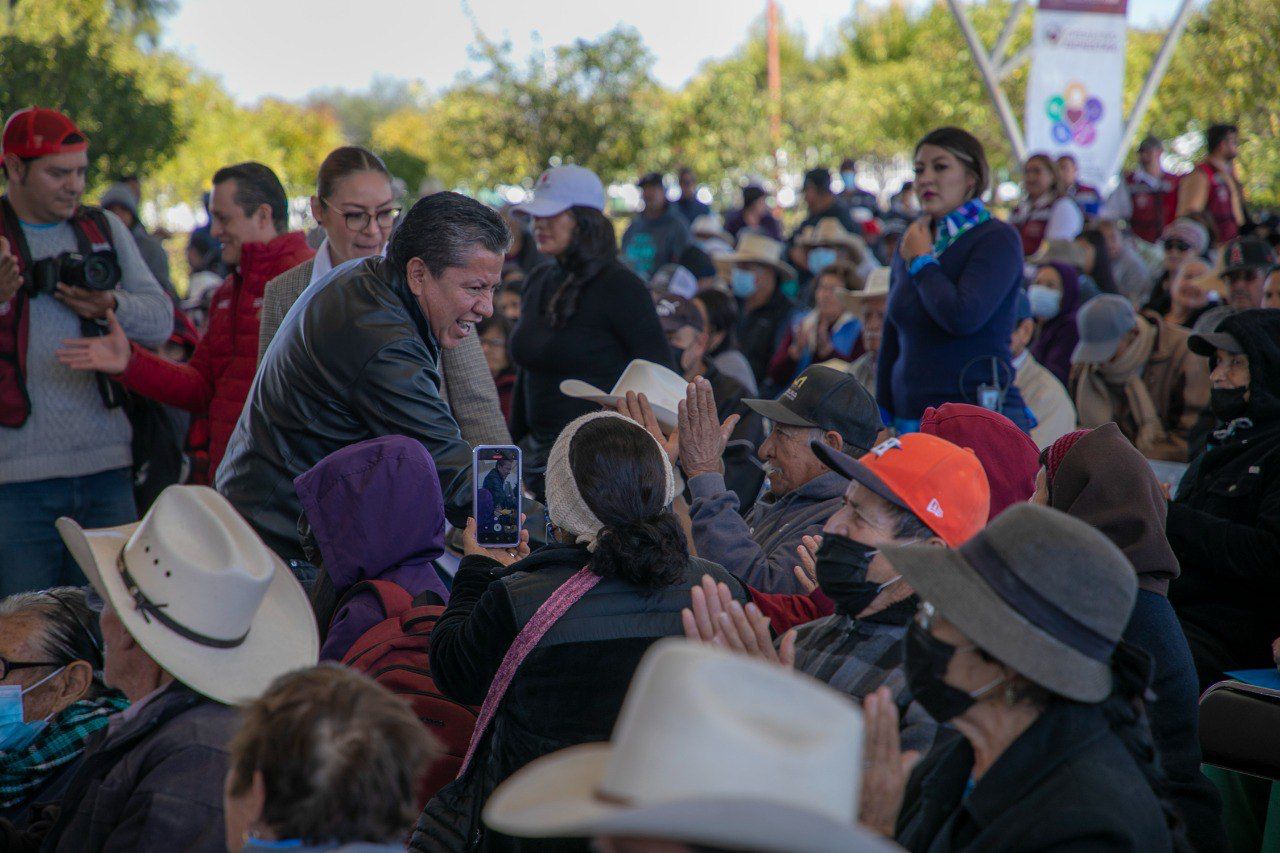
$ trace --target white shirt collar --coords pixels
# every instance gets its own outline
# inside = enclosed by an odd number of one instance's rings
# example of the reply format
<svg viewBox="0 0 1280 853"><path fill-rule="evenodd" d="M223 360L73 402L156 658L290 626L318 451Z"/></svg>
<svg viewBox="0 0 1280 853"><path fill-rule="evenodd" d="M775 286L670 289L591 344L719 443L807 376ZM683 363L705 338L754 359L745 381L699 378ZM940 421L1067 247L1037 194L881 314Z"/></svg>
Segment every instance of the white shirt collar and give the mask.
<svg viewBox="0 0 1280 853"><path fill-rule="evenodd" d="M329 242L326 236L315 255L312 272L310 277L309 284L314 283L333 269L333 265L330 253Z"/></svg>

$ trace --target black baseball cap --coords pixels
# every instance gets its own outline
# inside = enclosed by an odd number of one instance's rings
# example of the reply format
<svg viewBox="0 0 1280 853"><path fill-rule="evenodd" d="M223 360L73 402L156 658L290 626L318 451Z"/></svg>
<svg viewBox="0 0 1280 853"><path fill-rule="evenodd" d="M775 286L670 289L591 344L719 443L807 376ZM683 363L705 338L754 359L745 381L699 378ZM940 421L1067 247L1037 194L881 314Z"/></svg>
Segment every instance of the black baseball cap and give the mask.
<svg viewBox="0 0 1280 853"><path fill-rule="evenodd" d="M1203 314L1195 323L1191 334L1188 339L1188 348L1195 354L1206 357L1213 357L1218 349L1234 354L1242 354L1244 350L1238 339L1229 332L1219 331L1219 324L1236 312L1228 306L1223 305L1211 309Z"/></svg>
<svg viewBox="0 0 1280 853"><path fill-rule="evenodd" d="M1262 240L1252 237L1244 237L1232 240L1223 247L1222 252L1223 275L1253 268L1269 268L1275 264L1275 257L1269 245Z"/></svg>
<svg viewBox="0 0 1280 853"><path fill-rule="evenodd" d="M845 443L865 453L873 445L882 425L878 408L872 396L853 375L822 365L812 365L802 372L776 400L744 399L744 403L763 417L782 425L836 431Z"/></svg>

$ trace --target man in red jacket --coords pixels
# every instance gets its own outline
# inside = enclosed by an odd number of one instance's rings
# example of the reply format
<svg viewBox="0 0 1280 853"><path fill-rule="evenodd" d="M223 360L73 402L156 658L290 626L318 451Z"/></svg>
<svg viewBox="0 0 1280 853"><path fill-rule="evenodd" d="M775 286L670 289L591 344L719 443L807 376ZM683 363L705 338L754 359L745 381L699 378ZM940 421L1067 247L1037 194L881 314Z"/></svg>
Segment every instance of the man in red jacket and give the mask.
<svg viewBox="0 0 1280 853"><path fill-rule="evenodd" d="M314 255L301 232L288 232L287 197L278 177L264 164L248 162L222 168L214 176L210 208L213 236L222 242L222 259L234 270L214 294L206 333L187 364L171 361L129 342L113 315L108 313L110 332L104 337L67 340L58 357L68 367L107 373L138 394L199 414L208 414L210 423L209 471L216 471L252 383L257 362L259 316L265 283Z"/></svg>

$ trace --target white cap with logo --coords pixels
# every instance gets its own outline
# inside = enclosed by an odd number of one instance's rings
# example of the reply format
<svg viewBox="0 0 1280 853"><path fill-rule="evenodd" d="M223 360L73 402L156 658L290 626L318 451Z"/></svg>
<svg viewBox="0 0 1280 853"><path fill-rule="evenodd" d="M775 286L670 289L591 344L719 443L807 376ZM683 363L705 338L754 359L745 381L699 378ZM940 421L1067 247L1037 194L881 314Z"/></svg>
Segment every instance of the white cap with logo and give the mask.
<svg viewBox="0 0 1280 853"><path fill-rule="evenodd" d="M532 199L514 206L512 211L534 217L548 217L555 216L574 206L581 206L603 211L605 207L605 192L601 180L590 170L575 164L550 168L543 172L535 183Z"/></svg>

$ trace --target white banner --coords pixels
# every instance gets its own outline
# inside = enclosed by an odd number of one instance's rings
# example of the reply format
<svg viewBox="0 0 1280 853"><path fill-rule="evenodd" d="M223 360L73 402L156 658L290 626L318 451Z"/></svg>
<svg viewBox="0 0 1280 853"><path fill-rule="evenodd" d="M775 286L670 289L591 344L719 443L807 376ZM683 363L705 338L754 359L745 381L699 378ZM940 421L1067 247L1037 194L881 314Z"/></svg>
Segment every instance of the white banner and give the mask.
<svg viewBox="0 0 1280 853"><path fill-rule="evenodd" d="M1032 40L1033 57L1027 86L1025 126L1029 153L1045 152L1054 157L1072 153L1079 163L1080 181L1102 188L1112 176L1106 173L1115 159L1123 131L1122 99L1127 35L1127 0L1041 0L1035 18Z"/></svg>

